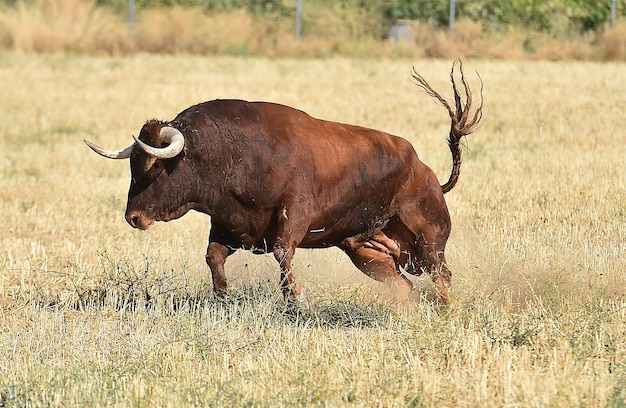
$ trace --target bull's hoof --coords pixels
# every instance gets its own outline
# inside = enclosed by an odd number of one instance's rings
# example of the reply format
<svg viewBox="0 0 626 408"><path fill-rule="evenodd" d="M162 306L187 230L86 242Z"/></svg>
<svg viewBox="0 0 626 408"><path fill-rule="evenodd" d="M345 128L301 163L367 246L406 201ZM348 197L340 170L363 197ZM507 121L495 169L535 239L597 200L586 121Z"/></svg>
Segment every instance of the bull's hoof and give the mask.
<svg viewBox="0 0 626 408"><path fill-rule="evenodd" d="M310 307L310 302L305 290L303 288L300 293L296 298L295 300L297 301L300 306L307 310L310 310L311 306Z"/></svg>
<svg viewBox="0 0 626 408"><path fill-rule="evenodd" d="M229 296L228 292L225 288L224 290L215 290L214 289L213 294L216 300L223 301L228 300Z"/></svg>
<svg viewBox="0 0 626 408"><path fill-rule="evenodd" d="M305 290L298 285L297 292L293 290L286 293L285 296L285 300L291 305L303 308L306 310L310 310L310 302Z"/></svg>

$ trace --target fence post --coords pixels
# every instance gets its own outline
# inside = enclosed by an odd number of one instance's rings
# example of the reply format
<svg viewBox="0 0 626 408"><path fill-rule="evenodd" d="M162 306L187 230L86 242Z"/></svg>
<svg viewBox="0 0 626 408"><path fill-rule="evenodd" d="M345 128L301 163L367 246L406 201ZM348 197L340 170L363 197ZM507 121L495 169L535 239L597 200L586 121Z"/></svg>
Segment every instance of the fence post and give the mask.
<svg viewBox="0 0 626 408"><path fill-rule="evenodd" d="M449 27L450 31L452 31L454 27L455 21L455 0L450 0L449 17Z"/></svg>
<svg viewBox="0 0 626 408"><path fill-rule="evenodd" d="M129 32L131 36L133 35L134 23L134 0L129 0L128 25L129 23Z"/></svg>
<svg viewBox="0 0 626 408"><path fill-rule="evenodd" d="M615 26L616 14L616 0L611 0L611 28L614 28Z"/></svg>
<svg viewBox="0 0 626 408"><path fill-rule="evenodd" d="M296 11L295 32L295 37L297 41L299 41L301 36L301 31L302 9L302 0L297 0L296 3Z"/></svg>

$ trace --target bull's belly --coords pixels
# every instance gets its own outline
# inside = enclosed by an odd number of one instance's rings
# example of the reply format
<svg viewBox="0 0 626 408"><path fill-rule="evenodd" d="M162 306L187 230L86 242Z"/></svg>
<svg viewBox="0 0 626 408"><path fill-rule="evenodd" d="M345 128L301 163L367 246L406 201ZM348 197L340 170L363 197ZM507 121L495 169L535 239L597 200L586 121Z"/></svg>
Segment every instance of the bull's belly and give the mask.
<svg viewBox="0 0 626 408"><path fill-rule="evenodd" d="M352 237L374 235L383 229L387 221L384 219L375 219L369 222L357 225L345 226L336 225L332 227L316 228L310 228L299 246L303 248L324 248L334 246L340 246L347 239Z"/></svg>
<svg viewBox="0 0 626 408"><path fill-rule="evenodd" d="M345 239L359 234L361 232L355 232L351 230L340 230L329 228L320 228L318 229L312 229L307 232L304 239L296 246L300 248L325 248L340 245ZM274 246L276 242L277 238L274 234L269 234L261 237L253 238L250 236L240 237L234 247L248 250L256 254L262 254L272 252Z"/></svg>
<svg viewBox="0 0 626 408"><path fill-rule="evenodd" d="M334 246L340 246L346 239L360 235L374 234L382 229L385 223L380 222L369 225L364 225L360 227L355 227L347 228L338 226L318 228L310 228L307 232L302 240L297 246L300 248L309 248L313 249L326 248ZM272 232L259 237L253 237L247 234L243 234L236 238L231 245L234 249L243 249L248 250L256 254L262 254L272 252L277 239L276 235Z"/></svg>
<svg viewBox="0 0 626 408"><path fill-rule="evenodd" d="M325 248L335 246L341 246L346 239L359 236L364 240L366 235L373 235L381 231L393 215L389 211L389 207L376 206L377 211L372 211L372 207L364 207L346 211L347 215L340 217L328 216L310 220L308 228L300 242L297 242L297 246L303 248ZM230 218L220 223L217 219L212 220L221 227L216 226L215 237L220 235L217 231L222 231L221 240L225 241L233 249L242 249L249 250L255 253L263 253L272 252L278 238L279 233L282 229L268 211L267 216L254 219L248 219L246 224L241 217L236 217L231 214ZM301 231L294 236L289 237L283 236L279 238L288 240L293 239L298 240L297 236L301 236Z"/></svg>
<svg viewBox="0 0 626 408"><path fill-rule="evenodd" d="M304 248L325 248L337 245L347 237L345 234L338 234L335 232L326 231L323 229L311 229L306 235L302 241L299 245L299 247Z"/></svg>

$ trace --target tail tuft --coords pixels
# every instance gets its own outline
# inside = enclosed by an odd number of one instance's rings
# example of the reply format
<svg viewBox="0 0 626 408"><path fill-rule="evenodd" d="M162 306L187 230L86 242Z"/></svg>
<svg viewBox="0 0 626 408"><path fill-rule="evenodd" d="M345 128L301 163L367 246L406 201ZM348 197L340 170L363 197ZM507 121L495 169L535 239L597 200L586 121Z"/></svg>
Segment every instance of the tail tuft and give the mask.
<svg viewBox="0 0 626 408"><path fill-rule="evenodd" d="M457 65L457 61L455 61L452 66L450 77L452 84L454 96L454 110L450 105L446 99L444 98L429 85L424 78L413 69L412 76L416 84L427 92L427 94L436 99L448 110L451 120L451 128L447 142L451 151L453 164L451 173L447 182L441 186L443 192L446 193L454 187L460 175L461 159L460 141L463 137L472 133L479 127L482 117L483 99L482 95L483 87L483 83L479 74L480 86L480 105L472 112L472 94L463 72L462 66L462 62L458 61L458 69L465 96L465 101L463 101L455 80L455 69Z"/></svg>

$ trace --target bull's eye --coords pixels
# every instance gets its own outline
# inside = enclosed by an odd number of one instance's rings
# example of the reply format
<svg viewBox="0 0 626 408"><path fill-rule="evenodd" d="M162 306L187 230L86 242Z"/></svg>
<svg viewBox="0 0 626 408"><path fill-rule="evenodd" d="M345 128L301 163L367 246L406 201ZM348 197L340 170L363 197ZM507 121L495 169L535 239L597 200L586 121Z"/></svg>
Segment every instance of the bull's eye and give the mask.
<svg viewBox="0 0 626 408"><path fill-rule="evenodd" d="M152 164L152 165L150 169L147 174L148 178L154 179L158 177L164 169L164 165L162 161L158 160Z"/></svg>

